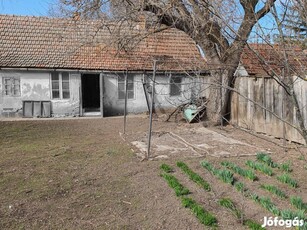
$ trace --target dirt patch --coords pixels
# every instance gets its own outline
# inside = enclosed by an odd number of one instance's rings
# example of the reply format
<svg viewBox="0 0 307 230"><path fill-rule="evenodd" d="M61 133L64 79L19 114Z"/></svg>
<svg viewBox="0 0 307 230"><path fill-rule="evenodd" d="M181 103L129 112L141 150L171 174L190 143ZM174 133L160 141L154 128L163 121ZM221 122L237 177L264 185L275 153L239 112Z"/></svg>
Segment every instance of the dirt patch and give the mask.
<svg viewBox="0 0 307 230"><path fill-rule="evenodd" d="M183 160L203 177L209 181L213 188L213 193L208 194L195 185L182 174L180 170L176 168L176 177L193 191L192 196L205 207L217 215L220 229L246 229L231 215L215 203L219 197L230 197L245 210L247 217L260 221L268 212L219 181L200 166L199 162L204 159L210 160L216 167L221 167L220 162L226 158L211 157L211 154L225 152L230 160L244 167L245 159L255 159L255 156L243 157L231 157L235 154L247 153L252 154L259 150L265 150L271 153L272 159L279 163L291 160L294 171L290 174L298 180L300 186L296 191L282 184L277 184L290 195L299 195L307 203L307 187L304 183L307 174L306 163L298 150L292 149L286 154L276 145L230 127L205 129L199 124L173 123L154 121L154 154L168 156L169 158L141 162L135 153L140 150L130 143L136 141L145 144L148 126L147 116L129 117L125 142L119 134L123 129L123 118L87 119L72 119L36 121L0 122L0 157L0 229L176 229L203 229L203 227L189 210L183 208L179 200L160 175L160 165L164 162L175 167L177 160ZM259 189L259 184L263 182L276 184L276 177L270 178L259 174L260 180L256 183L246 182L251 189L267 194ZM196 148L192 151L191 146L175 139L177 135ZM287 201L280 206L290 208ZM267 137L270 141L280 143L280 141ZM299 149L302 153L306 155L306 149ZM202 153L199 149L206 150Z"/></svg>

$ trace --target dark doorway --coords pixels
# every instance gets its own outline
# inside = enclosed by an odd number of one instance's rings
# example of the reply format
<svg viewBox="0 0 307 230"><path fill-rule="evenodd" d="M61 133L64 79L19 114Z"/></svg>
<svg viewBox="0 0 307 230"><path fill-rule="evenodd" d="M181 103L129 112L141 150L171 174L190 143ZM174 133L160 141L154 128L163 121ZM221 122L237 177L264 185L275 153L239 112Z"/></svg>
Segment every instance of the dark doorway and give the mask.
<svg viewBox="0 0 307 230"><path fill-rule="evenodd" d="M82 83L82 106L84 110L84 112L100 112L100 93L99 74L83 74L81 79Z"/></svg>

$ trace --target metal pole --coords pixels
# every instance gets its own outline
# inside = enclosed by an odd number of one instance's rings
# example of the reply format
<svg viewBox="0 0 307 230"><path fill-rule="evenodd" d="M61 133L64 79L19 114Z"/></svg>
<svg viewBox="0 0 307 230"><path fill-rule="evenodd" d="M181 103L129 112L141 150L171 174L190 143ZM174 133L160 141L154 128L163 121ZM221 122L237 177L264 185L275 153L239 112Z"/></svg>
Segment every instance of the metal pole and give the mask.
<svg viewBox="0 0 307 230"><path fill-rule="evenodd" d="M103 85L104 81L103 75L104 74L100 73L99 78L100 95L100 109L102 119L104 116L104 111L103 107L104 99L104 83Z"/></svg>
<svg viewBox="0 0 307 230"><path fill-rule="evenodd" d="M126 123L127 109L127 105L128 93L127 95L128 89L128 81L127 76L128 78L127 73L127 72L126 70L125 77L125 99L124 114L124 128L123 132L125 135L126 129Z"/></svg>
<svg viewBox="0 0 307 230"><path fill-rule="evenodd" d="M153 69L152 90L152 94L150 110L149 127L148 140L148 142L147 157L145 158L149 159L150 155L151 140L152 132L152 119L153 111L154 101L155 85L156 69L156 61L155 59L153 65Z"/></svg>
<svg viewBox="0 0 307 230"><path fill-rule="evenodd" d="M286 96L283 87L282 90L282 109L281 107L282 113L282 119L284 120L286 119L285 114L285 103L286 99L285 95ZM283 141L284 153L288 152L287 151L286 146L286 125L284 121L283 123ZM285 80L285 70L283 67L282 71L282 75L283 81Z"/></svg>
<svg viewBox="0 0 307 230"><path fill-rule="evenodd" d="M223 90L222 92L223 88L222 90L223 85L223 81L222 70L220 69L220 77L219 81L220 79L220 85L221 83L220 88L220 111L221 115L220 120L220 127L222 128L224 120L223 122L223 120L224 116L223 118L224 114L222 114L223 102Z"/></svg>

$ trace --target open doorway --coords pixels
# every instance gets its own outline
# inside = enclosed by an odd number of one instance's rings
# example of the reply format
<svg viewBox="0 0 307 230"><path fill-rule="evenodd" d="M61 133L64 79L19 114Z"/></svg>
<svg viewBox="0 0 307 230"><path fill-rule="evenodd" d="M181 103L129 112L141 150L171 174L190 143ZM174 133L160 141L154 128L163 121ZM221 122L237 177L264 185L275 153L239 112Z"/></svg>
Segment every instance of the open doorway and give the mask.
<svg viewBox="0 0 307 230"><path fill-rule="evenodd" d="M83 115L100 115L100 89L99 78L99 74L83 74L81 79L82 87L82 101Z"/></svg>

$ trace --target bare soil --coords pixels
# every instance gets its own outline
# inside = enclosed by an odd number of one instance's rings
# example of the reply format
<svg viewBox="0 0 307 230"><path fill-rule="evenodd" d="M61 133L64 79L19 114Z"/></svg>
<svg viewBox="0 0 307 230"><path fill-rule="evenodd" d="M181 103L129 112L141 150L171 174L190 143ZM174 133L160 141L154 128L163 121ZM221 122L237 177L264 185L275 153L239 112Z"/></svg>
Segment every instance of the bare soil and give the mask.
<svg viewBox="0 0 307 230"><path fill-rule="evenodd" d="M230 197L243 211L246 217L262 223L263 216L273 216L257 204L241 195L232 187L221 182L202 168L198 162L205 159L220 167L220 162L226 159L243 167L247 159L255 160L255 156L244 156L238 153L254 154L258 151L268 151L276 163L291 161L293 170L291 176L299 181L299 189L294 189L277 181L275 176L282 173L276 169L272 178L257 172L258 181L251 182L236 175L237 179L247 184L248 188L261 195L270 196L279 207L293 209L287 199L283 201L258 188L261 183L273 184L285 191L288 196L299 195L307 204L307 154L306 149L287 143L290 148L287 153L279 146L283 142L263 135L259 138L229 126L208 128L212 131L247 145L202 140L197 130L203 128L201 124L194 124L154 121L153 127L157 135L165 139L158 141L160 149L167 158L157 158L147 161L136 155L142 151L130 142L137 141L145 141L148 127L148 118L144 116L128 116L127 135L119 135L123 130L123 119L118 117L99 119L68 119L12 121L0 121L0 229L200 229L204 228L190 211L182 206L174 192L160 176L160 165L165 162L176 168L174 175L187 187L192 191L191 197L217 216L219 229L246 229L238 220L225 209L218 205L217 200L223 197ZM211 184L213 191L209 193L201 189L186 177L175 165L178 160L182 160ZM197 154L184 145L176 144L172 138L165 138L165 133L178 133L191 142L208 151L196 150ZM216 153L230 152L230 155L214 155L212 150ZM155 147L152 152L153 156L160 155ZM167 149L174 144L176 148ZM206 148L208 144L215 148Z"/></svg>

